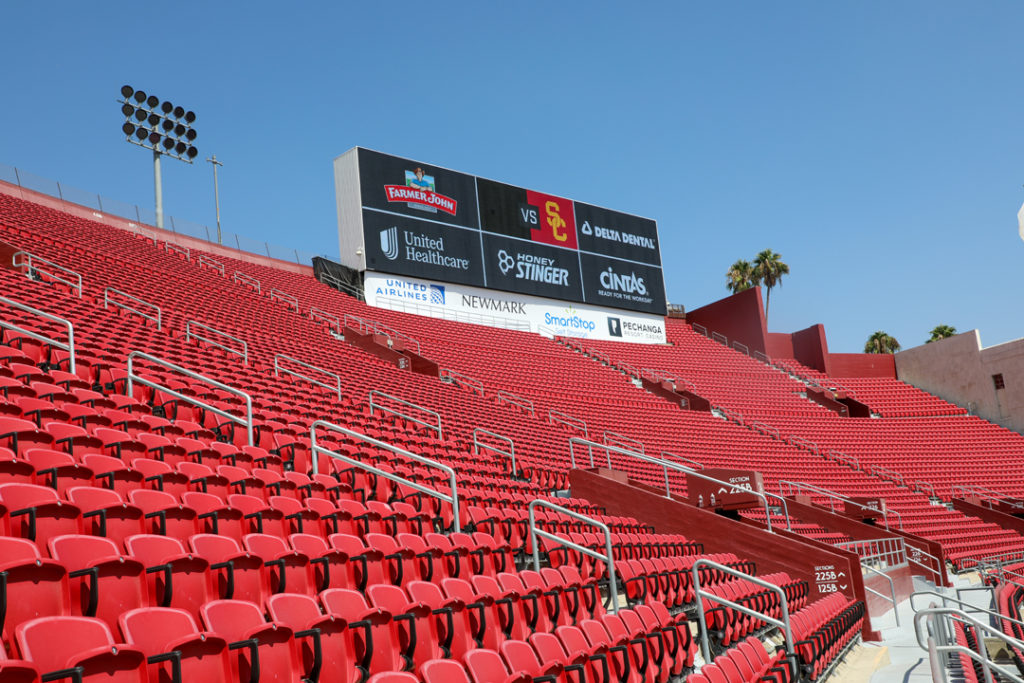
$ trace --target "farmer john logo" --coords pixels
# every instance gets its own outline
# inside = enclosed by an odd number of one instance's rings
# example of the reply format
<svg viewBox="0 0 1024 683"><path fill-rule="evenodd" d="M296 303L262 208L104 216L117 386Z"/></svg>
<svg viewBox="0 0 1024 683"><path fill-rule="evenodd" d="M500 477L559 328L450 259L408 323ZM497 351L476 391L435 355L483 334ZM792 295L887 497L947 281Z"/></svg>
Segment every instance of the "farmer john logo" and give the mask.
<svg viewBox="0 0 1024 683"><path fill-rule="evenodd" d="M422 168L416 167L413 171L405 170L405 185L384 185L388 202L403 202L413 208L434 212L439 210L452 216L456 215L458 202L453 198L437 193L435 189L434 177L425 174Z"/></svg>

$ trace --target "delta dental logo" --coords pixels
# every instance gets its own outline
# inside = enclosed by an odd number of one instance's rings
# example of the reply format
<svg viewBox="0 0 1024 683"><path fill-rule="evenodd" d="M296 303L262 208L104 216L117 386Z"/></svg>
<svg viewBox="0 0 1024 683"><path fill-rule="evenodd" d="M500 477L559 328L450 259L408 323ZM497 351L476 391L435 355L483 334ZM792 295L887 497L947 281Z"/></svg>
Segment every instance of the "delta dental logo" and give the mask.
<svg viewBox="0 0 1024 683"><path fill-rule="evenodd" d="M435 189L434 177L426 175L421 167L417 167L414 171L405 170L405 185L384 185L388 202L402 202L407 204L412 208L435 212L439 210L452 216L456 215L458 202L453 198L437 193Z"/></svg>

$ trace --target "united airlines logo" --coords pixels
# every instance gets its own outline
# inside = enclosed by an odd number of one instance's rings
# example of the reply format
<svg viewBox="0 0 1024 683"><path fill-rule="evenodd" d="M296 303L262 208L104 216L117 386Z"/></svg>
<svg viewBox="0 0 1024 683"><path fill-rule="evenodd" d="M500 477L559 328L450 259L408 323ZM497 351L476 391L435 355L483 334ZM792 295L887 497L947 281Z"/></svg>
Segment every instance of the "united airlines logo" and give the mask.
<svg viewBox="0 0 1024 683"><path fill-rule="evenodd" d="M399 249L399 244L398 240L397 227L392 227L380 231L380 243L381 249L388 260L394 260L398 257Z"/></svg>
<svg viewBox="0 0 1024 683"><path fill-rule="evenodd" d="M430 285L430 299L432 304L439 305L445 305L445 287L438 285Z"/></svg>
<svg viewBox="0 0 1024 683"><path fill-rule="evenodd" d="M457 200L435 192L434 176L425 175L422 168L417 167L414 171L405 170L406 185L384 185L388 202L405 202L411 207L433 212L438 210L453 216L457 213Z"/></svg>

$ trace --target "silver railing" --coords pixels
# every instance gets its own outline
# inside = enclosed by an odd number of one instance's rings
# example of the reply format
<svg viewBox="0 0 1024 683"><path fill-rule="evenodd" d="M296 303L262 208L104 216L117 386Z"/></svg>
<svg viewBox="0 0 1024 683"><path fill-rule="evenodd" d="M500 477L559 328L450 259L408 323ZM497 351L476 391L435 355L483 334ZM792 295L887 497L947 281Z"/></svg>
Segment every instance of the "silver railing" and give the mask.
<svg viewBox="0 0 1024 683"><path fill-rule="evenodd" d="M881 510L862 504L823 488L801 482L786 480L779 480L779 491L784 495L794 495L804 490L812 492L829 499L829 505L832 512L836 511L835 502L839 501L847 505L851 505L857 508L882 513L886 528L891 527L888 518L889 513L895 514L899 522L899 529L903 529L902 515L897 511L890 509Z"/></svg>
<svg viewBox="0 0 1024 683"><path fill-rule="evenodd" d="M854 456L846 454L836 450L830 450L826 455L826 459L831 459L840 464L844 464L851 467L856 470L863 470L860 464L859 459Z"/></svg>
<svg viewBox="0 0 1024 683"><path fill-rule="evenodd" d="M836 543L835 547L853 552L859 556L862 564L868 564L877 569L897 569L908 565L909 561L907 556L905 542L902 537L891 537L865 540L854 540Z"/></svg>
<svg viewBox="0 0 1024 683"><path fill-rule="evenodd" d="M691 325L692 330L708 338L708 331L706 327L702 325L695 323Z"/></svg>
<svg viewBox="0 0 1024 683"><path fill-rule="evenodd" d="M574 437L569 439L571 466L575 467L574 445L587 446L590 457L590 466L594 468L593 448L606 451L608 468L612 469L611 456L613 452L633 458L662 467L663 472L666 498L672 498L669 476L669 470L723 486L722 493L740 491L754 496L761 500L765 511L767 531L773 533L770 507L768 501L769 496L779 500L782 505L786 519L788 529L792 528L789 514L787 501L781 496L767 492L762 493L754 490L739 488L734 484L727 481L714 478L695 470L676 463L643 454L629 450Z"/></svg>
<svg viewBox="0 0 1024 683"><path fill-rule="evenodd" d="M185 342L195 339L238 356L242 358L244 366L248 364L248 347L245 341L197 321L193 320L186 322L185 331ZM233 341L242 346L241 350L218 341L214 338L204 336L193 331L193 327L213 333L221 338Z"/></svg>
<svg viewBox="0 0 1024 683"><path fill-rule="evenodd" d="M978 650L956 644L955 623L959 622L965 628L969 626L973 627L977 636L983 630L988 637L998 639L1011 648L1019 650L1024 649L1024 642L1010 636L956 608L946 607L930 607L916 613L914 617L914 631L919 646L931 654L935 653L941 657L945 666L940 667L938 673L933 669L933 676L939 673L943 682L950 681L947 670L950 660L950 655L959 654L965 655L982 666L985 683L995 683L994 673L1003 678L1018 683L1024 683L1019 671L1009 669L989 659L987 646L983 638L976 638ZM928 636L922 641L921 625L924 621Z"/></svg>
<svg viewBox="0 0 1024 683"><path fill-rule="evenodd" d="M663 450L659 454L660 459L667 459L669 458L684 462L698 469L704 469L705 465L697 461Z"/></svg>
<svg viewBox="0 0 1024 683"><path fill-rule="evenodd" d="M170 362L144 352L133 351L128 354L127 365L127 395L133 395L133 387L136 383L170 395L177 399L194 405L246 427L248 445L255 445L254 440L252 399L250 394ZM246 405L246 414L243 418L206 403L196 398L185 395L159 383L145 378L135 373L134 368L135 359L141 359L230 393L243 399Z"/></svg>
<svg viewBox="0 0 1024 683"><path fill-rule="evenodd" d="M485 395L484 385L481 381L448 368L441 368L439 372L439 379L444 382L466 387L470 389L481 396Z"/></svg>
<svg viewBox="0 0 1024 683"><path fill-rule="evenodd" d="M562 424L574 428L579 431L582 431L585 436L589 436L587 423L583 420L549 408L548 415L548 420L549 424Z"/></svg>
<svg viewBox="0 0 1024 683"><path fill-rule="evenodd" d="M765 423L757 421L751 421L747 425L767 435L770 435L777 439L781 439L780 432L778 429Z"/></svg>
<svg viewBox="0 0 1024 683"><path fill-rule="evenodd" d="M865 582L864 589L869 592L888 601L892 604L895 618L896 626L900 626L900 621L897 606L895 587L893 579L887 574L862 561L861 566L862 570L867 570L886 579L890 587L890 596L887 596L880 592L875 590L869 586Z"/></svg>
<svg viewBox="0 0 1024 683"><path fill-rule="evenodd" d="M247 274L241 271L235 271L233 277L233 282L247 285L255 289L258 293L262 293L260 281L254 277Z"/></svg>
<svg viewBox="0 0 1024 683"><path fill-rule="evenodd" d="M497 400L499 404L509 403L518 407L528 412L532 415L535 415L535 410L534 403L530 400L504 390L497 391Z"/></svg>
<svg viewBox="0 0 1024 683"><path fill-rule="evenodd" d="M451 467L396 446L323 420L315 420L310 427L310 435L312 459L312 470L315 475L319 473L318 455L325 455L399 484L421 493L451 504L453 512L453 527L455 532L461 532L459 499L455 472ZM341 454L319 445L317 441L317 431L318 427L342 434L355 440L362 441L395 454L441 471L448 477L451 494L446 494L391 472L383 470Z"/></svg>
<svg viewBox="0 0 1024 683"><path fill-rule="evenodd" d="M370 415L374 415L376 410L401 417L406 420L434 430L436 431L438 440L443 439L442 424L441 416L438 412L377 390L371 390L368 397L369 401ZM381 398L408 408L413 408L434 418L434 422L428 422L424 419L401 409L384 405L379 402Z"/></svg>
<svg viewBox="0 0 1024 683"><path fill-rule="evenodd" d="M874 467L872 472L875 476L879 476L881 478L889 480L902 486L905 486L903 475L895 470L879 467Z"/></svg>
<svg viewBox="0 0 1024 683"><path fill-rule="evenodd" d="M975 496L988 503L990 508L995 504L1003 504L1017 508L1024 508L1024 501L1014 498L1008 494L999 492L982 486L970 484L957 485L951 486L951 495L956 496L958 492L961 498L965 498L969 495Z"/></svg>
<svg viewBox="0 0 1024 683"><path fill-rule="evenodd" d="M752 357L761 362L765 364L770 365L770 358L764 353L758 350L753 350Z"/></svg>
<svg viewBox="0 0 1024 683"><path fill-rule="evenodd" d="M749 356L750 354L749 347L746 345L734 340L732 344L733 349L745 354Z"/></svg>
<svg viewBox="0 0 1024 683"><path fill-rule="evenodd" d="M529 503L528 509L529 519L530 541L533 552L534 570L540 572L540 561L538 537L546 539L552 542L572 549L591 558L605 562L608 576L610 605L612 613L617 613L619 609L617 582L611 539L611 533L607 525L603 523L572 510L541 499L535 499ZM602 554L557 535L537 527L535 511L537 507L543 507L590 525L603 532L605 539L606 553Z"/></svg>
<svg viewBox="0 0 1024 683"><path fill-rule="evenodd" d="M185 256L186 260L191 260L189 247L184 246L176 244L169 242L164 242L164 247L165 251L171 251Z"/></svg>
<svg viewBox="0 0 1024 683"><path fill-rule="evenodd" d="M320 309L311 306L310 311L310 319L315 322L319 320L333 323L335 330L340 334L342 330L341 322L338 317Z"/></svg>
<svg viewBox="0 0 1024 683"><path fill-rule="evenodd" d="M314 385L336 392L339 401L342 397L342 383L340 375L314 365L299 360L284 354L276 354L274 357L274 368L275 376L279 376L282 372L299 378ZM309 370L313 370L334 379L332 385L299 372L282 366L281 361L285 361L300 366Z"/></svg>
<svg viewBox="0 0 1024 683"><path fill-rule="evenodd" d="M510 438L480 427L475 427L472 433L473 441L473 451L474 455L479 454L481 449L486 449L504 456L511 459L512 473L514 477L518 475L514 441ZM485 435L509 445L507 451L493 445L482 442L479 438L480 435Z"/></svg>
<svg viewBox="0 0 1024 683"><path fill-rule="evenodd" d="M109 304L121 309L127 310L141 317L155 322L158 330L162 330L162 313L161 309L158 305L150 303L142 299L111 287L104 288L104 309L107 309ZM151 310L155 310L155 316L147 313L129 304L112 299L110 294L115 294L121 297L141 305Z"/></svg>
<svg viewBox="0 0 1024 683"><path fill-rule="evenodd" d="M782 630L785 641L785 651L790 659L789 662L794 681L797 677L795 642L793 636L787 598L783 589L757 577L713 561L702 558L695 561L691 569L696 601L696 610L700 625L702 655L708 664L712 661L708 632L703 605L704 599L727 606L741 613L777 627ZM782 619L776 619L768 615L738 604L727 599L701 589L699 569L704 566L711 567L733 577L747 581L777 594L779 599L782 613Z"/></svg>
<svg viewBox="0 0 1024 683"><path fill-rule="evenodd" d="M935 602L930 603L928 608L918 609L914 601L915 597L922 596L932 596L942 599L942 608L954 603L965 613L976 613L988 615L994 619L1007 621L1024 627L1024 622L999 612L978 606L960 599L960 593L971 591L985 591L994 594L994 586L969 586L957 588L958 597L954 598L935 591L916 591L910 595L910 607L916 613L935 606Z"/></svg>
<svg viewBox="0 0 1024 683"><path fill-rule="evenodd" d="M346 327L351 327L364 334L379 334L388 338L393 346L395 340L400 340L404 342L407 348L415 348L416 355L422 355L420 342L416 339L394 329L378 321L364 318L350 314L345 314L344 319L344 323ZM357 323L353 326L351 322Z"/></svg>
<svg viewBox="0 0 1024 683"><path fill-rule="evenodd" d="M46 320L64 325L67 330L67 342L62 342L56 339L25 328L10 322L0 320L0 327L14 331L41 342L68 352L69 356L69 372L73 374L76 372L74 332L72 323L68 320L51 314L6 297L0 296L0 301L14 308L40 317Z"/></svg>
<svg viewBox="0 0 1024 683"><path fill-rule="evenodd" d="M729 346L728 339L725 335L718 332L711 332L711 339L727 347Z"/></svg>
<svg viewBox="0 0 1024 683"><path fill-rule="evenodd" d="M616 368L630 376L639 379L641 376L640 371L634 366L628 363L622 362L618 362L613 364Z"/></svg>
<svg viewBox="0 0 1024 683"><path fill-rule="evenodd" d="M82 299L83 291L82 278L80 274L54 262L26 251L17 251L12 256L12 264L14 268L27 268L27 275L32 276L37 272L42 273L76 291L78 297Z"/></svg>
<svg viewBox="0 0 1024 683"><path fill-rule="evenodd" d="M356 287L339 279L324 271L318 276L321 283L327 284L347 293L361 301L365 300L364 292Z"/></svg>
<svg viewBox="0 0 1024 683"><path fill-rule="evenodd" d="M617 433L609 431L605 431L603 435L603 440L605 444L629 449L642 454L645 453L645 447L643 443L639 441Z"/></svg>
<svg viewBox="0 0 1024 683"><path fill-rule="evenodd" d="M277 300L288 304L297 314L299 311L299 304L297 298L292 295L272 287L269 293L269 298L273 301Z"/></svg>
<svg viewBox="0 0 1024 683"><path fill-rule="evenodd" d="M197 262L200 266L205 265L215 270L219 271L222 276L225 275L225 267L222 263L203 254L199 254L197 257Z"/></svg>

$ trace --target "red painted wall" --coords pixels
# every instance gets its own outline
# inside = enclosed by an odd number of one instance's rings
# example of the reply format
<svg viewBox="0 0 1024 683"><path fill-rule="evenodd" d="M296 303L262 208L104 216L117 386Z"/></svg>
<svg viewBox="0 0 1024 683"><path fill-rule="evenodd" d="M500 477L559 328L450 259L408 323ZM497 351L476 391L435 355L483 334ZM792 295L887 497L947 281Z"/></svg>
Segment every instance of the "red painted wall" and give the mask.
<svg viewBox="0 0 1024 683"><path fill-rule="evenodd" d="M785 333L767 333L767 355L772 358L781 358L788 359L795 358L792 335Z"/></svg>
<svg viewBox="0 0 1024 683"><path fill-rule="evenodd" d="M730 296L687 313L687 322L704 326L710 335L713 331L727 336L730 346L735 340L749 347L751 352L756 350L767 354L767 336L763 302L759 286Z"/></svg>
<svg viewBox="0 0 1024 683"><path fill-rule="evenodd" d="M835 353L829 354L830 376L839 378L843 377L886 378L896 379L895 360L893 354L863 354Z"/></svg>
<svg viewBox="0 0 1024 683"><path fill-rule="evenodd" d="M817 324L792 334L792 341L795 359L804 365L830 375L830 357L825 330L822 324Z"/></svg>

